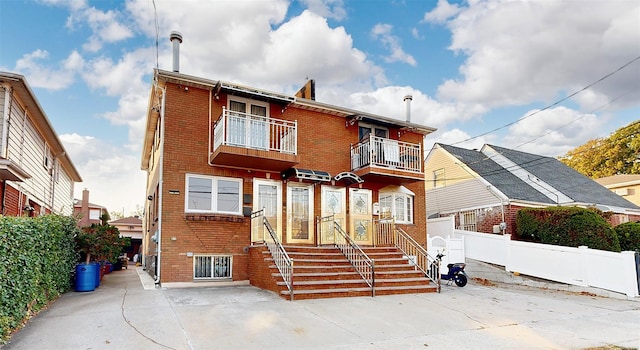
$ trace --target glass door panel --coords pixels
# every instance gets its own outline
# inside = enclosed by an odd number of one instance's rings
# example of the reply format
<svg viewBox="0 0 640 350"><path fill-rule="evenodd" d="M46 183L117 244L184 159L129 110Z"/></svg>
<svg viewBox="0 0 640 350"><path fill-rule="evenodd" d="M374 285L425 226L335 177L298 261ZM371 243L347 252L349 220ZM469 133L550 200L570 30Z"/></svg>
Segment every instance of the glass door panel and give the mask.
<svg viewBox="0 0 640 350"><path fill-rule="evenodd" d="M322 200L321 217L334 216L334 220L341 226L343 230L347 230L346 223L346 189L328 186L322 186ZM332 225L327 225L327 227L323 227L320 236L320 244L334 244L334 233L332 229Z"/></svg>
<svg viewBox="0 0 640 350"><path fill-rule="evenodd" d="M356 243L364 245L372 245L373 234L372 225L372 203L371 201L372 191L367 189L360 189L350 188L349 191L349 233L351 237Z"/></svg>
<svg viewBox="0 0 640 350"><path fill-rule="evenodd" d="M313 185L307 185L289 184L287 187L287 243L303 243L314 244L314 239L313 201Z"/></svg>
<svg viewBox="0 0 640 350"><path fill-rule="evenodd" d="M253 211L256 211L264 209L264 216L275 231L279 239L282 240L282 187L281 182L267 179L254 179L253 192L254 192L253 207ZM264 240L263 234L268 234L263 227L254 227L252 230L252 242Z"/></svg>

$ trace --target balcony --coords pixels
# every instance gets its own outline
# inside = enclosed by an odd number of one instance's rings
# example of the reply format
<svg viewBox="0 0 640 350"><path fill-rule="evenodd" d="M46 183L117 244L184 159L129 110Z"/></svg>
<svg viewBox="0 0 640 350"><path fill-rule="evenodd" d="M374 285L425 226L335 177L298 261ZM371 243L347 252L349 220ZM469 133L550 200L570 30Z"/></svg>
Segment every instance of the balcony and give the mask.
<svg viewBox="0 0 640 350"><path fill-rule="evenodd" d="M213 142L210 153L210 163L217 165L272 171L282 171L298 164L297 147L297 122L276 119L263 116L231 111L223 108L223 113L213 126Z"/></svg>
<svg viewBox="0 0 640 350"><path fill-rule="evenodd" d="M396 184L419 181L424 181L424 171L422 165L422 149L420 144L413 144L385 138L370 136L370 137L358 143L351 146L351 162L353 172L366 180Z"/></svg>

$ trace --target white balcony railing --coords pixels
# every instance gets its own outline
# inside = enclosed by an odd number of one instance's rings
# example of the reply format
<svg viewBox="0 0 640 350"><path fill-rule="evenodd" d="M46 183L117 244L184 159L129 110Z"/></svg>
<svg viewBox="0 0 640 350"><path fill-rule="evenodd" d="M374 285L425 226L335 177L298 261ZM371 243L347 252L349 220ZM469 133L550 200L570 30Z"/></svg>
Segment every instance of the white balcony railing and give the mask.
<svg viewBox="0 0 640 350"><path fill-rule="evenodd" d="M380 137L370 136L369 138L351 146L351 151L352 171L367 166L374 166L390 168L411 172L422 173L422 152L420 144L414 144Z"/></svg>
<svg viewBox="0 0 640 350"><path fill-rule="evenodd" d="M297 154L297 122L293 121L281 120L258 115L238 112L223 109L223 113L214 125L213 152L222 145L225 145L293 154Z"/></svg>

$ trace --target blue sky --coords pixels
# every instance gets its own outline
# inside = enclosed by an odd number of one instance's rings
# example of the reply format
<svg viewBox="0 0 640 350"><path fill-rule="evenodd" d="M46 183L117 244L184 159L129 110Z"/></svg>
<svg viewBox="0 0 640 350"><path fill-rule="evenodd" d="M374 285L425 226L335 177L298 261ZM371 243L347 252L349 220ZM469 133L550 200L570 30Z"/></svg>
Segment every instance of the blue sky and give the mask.
<svg viewBox="0 0 640 350"><path fill-rule="evenodd" d="M84 180L75 187L77 199L84 187L91 191L90 201L128 215L144 203L145 174L140 169L140 152L153 67L171 70L170 31L182 32L180 71L186 74L229 81L285 93L294 93L309 78L316 79L316 100L405 120L403 96L412 94L412 121L439 129L424 141L428 150L435 141L475 149L486 143L548 156L559 156L591 139L606 136L640 117L640 2L633 0L550 1L546 0L521 1L339 0L281 0L195 1L138 0L122 1L50 0L33 1L9 0L0 2L0 70L25 75ZM617 72L561 103L554 104L613 72ZM542 112L522 118L551 105Z"/></svg>

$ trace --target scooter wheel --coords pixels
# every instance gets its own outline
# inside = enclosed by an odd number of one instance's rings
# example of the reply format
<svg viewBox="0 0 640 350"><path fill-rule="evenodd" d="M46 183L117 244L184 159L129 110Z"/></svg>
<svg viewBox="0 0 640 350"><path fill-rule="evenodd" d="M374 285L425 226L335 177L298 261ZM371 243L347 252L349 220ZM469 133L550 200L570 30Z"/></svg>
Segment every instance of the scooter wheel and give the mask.
<svg viewBox="0 0 640 350"><path fill-rule="evenodd" d="M459 287L464 287L467 283L467 277L463 274L459 274L454 276L454 280L455 284Z"/></svg>

